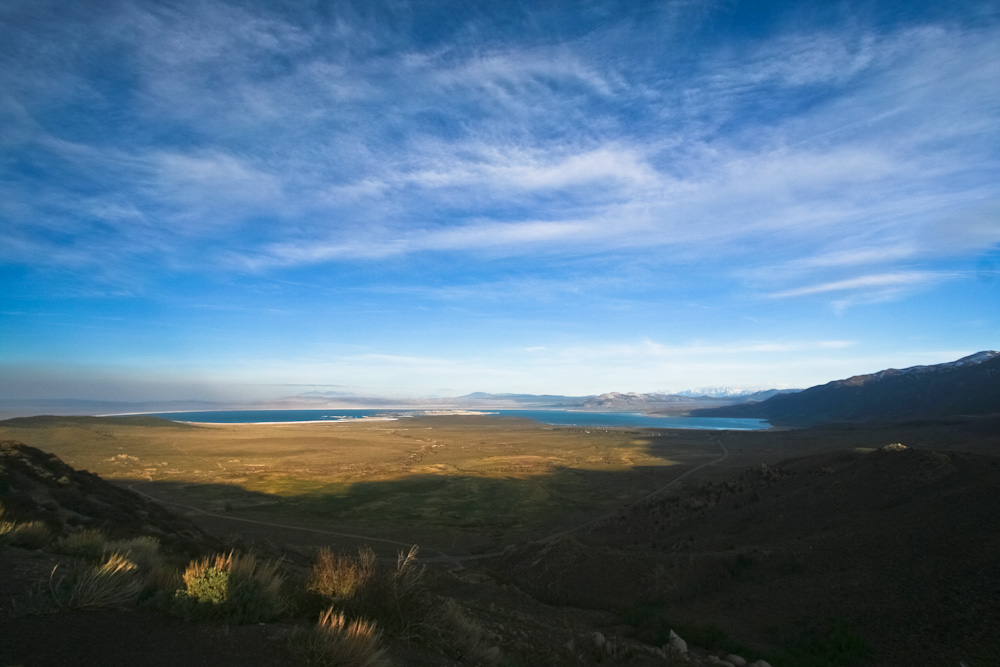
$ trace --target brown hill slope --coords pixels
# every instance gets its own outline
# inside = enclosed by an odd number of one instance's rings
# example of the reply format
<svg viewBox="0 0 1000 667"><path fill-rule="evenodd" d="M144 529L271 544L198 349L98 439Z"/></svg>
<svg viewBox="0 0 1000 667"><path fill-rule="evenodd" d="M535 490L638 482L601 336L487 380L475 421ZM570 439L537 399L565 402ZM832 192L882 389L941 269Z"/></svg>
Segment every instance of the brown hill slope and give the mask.
<svg viewBox="0 0 1000 667"><path fill-rule="evenodd" d="M24 518L43 521L57 535L84 528L97 528L110 538L129 537L144 535L156 537L164 547L187 553L197 553L218 546L218 541L206 534L194 524L133 492L109 483L94 474L72 468L54 455L15 441L2 441L0 445L0 496L7 512L13 519Z"/></svg>
<svg viewBox="0 0 1000 667"><path fill-rule="evenodd" d="M692 416L747 417L766 419L776 425L804 425L834 422L900 421L946 418L961 415L980 415L1000 413L1000 352L986 351L949 363L900 369L890 369L815 386L797 393L777 395L763 402L728 407L693 411Z"/></svg>
<svg viewBox="0 0 1000 667"><path fill-rule="evenodd" d="M750 645L777 665L958 665L961 659L971 666L1000 664L1000 506L1000 458L962 453L888 449L867 453L849 451L818 455L751 469L724 482L707 484L680 495L653 499L629 508L577 540L511 549L495 566L498 575L548 601L618 609L654 644L671 628L683 630L689 641L731 650Z"/></svg>

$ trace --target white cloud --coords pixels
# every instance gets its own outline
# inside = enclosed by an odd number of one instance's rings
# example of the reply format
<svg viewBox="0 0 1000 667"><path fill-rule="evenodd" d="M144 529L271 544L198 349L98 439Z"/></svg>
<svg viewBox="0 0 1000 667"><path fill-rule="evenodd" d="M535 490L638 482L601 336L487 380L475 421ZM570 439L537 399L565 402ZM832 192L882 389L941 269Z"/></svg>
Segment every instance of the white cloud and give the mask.
<svg viewBox="0 0 1000 667"><path fill-rule="evenodd" d="M866 275L847 279L801 287L771 294L775 298L785 298L805 296L825 293L860 290L869 291L880 294L887 289L907 288L955 278L955 274L925 271L901 271L888 273Z"/></svg>
<svg viewBox="0 0 1000 667"><path fill-rule="evenodd" d="M260 170L229 154L214 152L197 154L163 153L153 156L151 163L154 173L152 185L158 198L166 206L184 211L181 215L188 217L197 213L199 222L211 224L218 221L221 213L225 218L237 218L252 211L259 213L262 206L272 210L280 204L282 198L281 183L275 176Z"/></svg>

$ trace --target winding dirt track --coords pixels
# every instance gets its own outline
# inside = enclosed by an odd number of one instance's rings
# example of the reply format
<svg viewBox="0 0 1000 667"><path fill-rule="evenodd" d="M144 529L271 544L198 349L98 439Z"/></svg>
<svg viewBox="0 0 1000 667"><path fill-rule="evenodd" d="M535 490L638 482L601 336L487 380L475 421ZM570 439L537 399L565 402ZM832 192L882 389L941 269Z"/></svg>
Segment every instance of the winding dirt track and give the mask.
<svg viewBox="0 0 1000 667"><path fill-rule="evenodd" d="M135 488L141 481L128 485L129 489L144 497L160 504L178 507L203 515L224 520L247 523L276 528L393 545L408 549L415 545L411 543L340 532L309 528L242 518L208 511L198 507L159 499ZM714 437L715 441L723 453L719 457L689 469L661 487L634 501L641 502L659 495L673 488L689 477L708 467L722 463L730 454L719 437ZM460 570L463 562L493 558L502 555L502 551L460 556L454 556L433 548L425 549L439 555L419 559L424 563L443 563L455 565ZM529 544L545 544L565 536L590 527L615 516L615 513L609 513L567 529L561 530L529 542Z"/></svg>

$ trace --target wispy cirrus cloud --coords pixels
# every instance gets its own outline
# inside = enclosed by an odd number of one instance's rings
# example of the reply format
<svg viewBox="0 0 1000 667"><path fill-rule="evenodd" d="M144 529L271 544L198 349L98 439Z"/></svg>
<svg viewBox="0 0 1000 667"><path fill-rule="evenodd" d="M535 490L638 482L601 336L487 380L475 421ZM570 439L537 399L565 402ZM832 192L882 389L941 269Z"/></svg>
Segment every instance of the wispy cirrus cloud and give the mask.
<svg viewBox="0 0 1000 667"><path fill-rule="evenodd" d="M773 298L788 298L835 292L845 292L862 290L871 293L880 294L886 291L913 287L955 278L955 274L925 271L906 271L867 275L841 280L795 288L772 294Z"/></svg>
<svg viewBox="0 0 1000 667"><path fill-rule="evenodd" d="M281 221L257 249L247 248L248 266L260 267L279 248L273 267L457 247L446 239L473 239L476 230L510 231L505 247L521 237L525 253L541 249L539 227L520 209L543 210L554 231L571 223L598 226L619 219L618 232L591 236L596 248L614 235L616 246L713 243L713 255L754 235L786 229L795 237L831 244L830 226L860 235L878 213L906 205L912 192L968 168L968 154L914 160L914 151L942 133L982 132L992 94L982 85L997 69L983 54L991 40L988 30L956 34L957 27L917 27L886 35L861 27L841 32L793 32L759 44L751 40L706 55L667 86L662 85L661 63L633 61L627 48L618 62L597 56L593 46L620 47L617 26L547 46L468 41L451 51L366 22L348 12L338 18L330 35L280 14L212 4L199 9L200 31L191 31L185 14L140 4L114 15L113 25L135 29L115 32L95 22L99 44L117 43L130 53L139 83L122 137L134 143L142 126L167 121L194 143L185 151L148 146L136 154L140 168L120 166L149 178L124 180L135 210L157 206L160 217L181 230L184 218L247 220L263 213ZM956 122L927 124L918 109L949 114L939 91L956 91L973 105ZM809 105L759 106L798 96L809 86L825 88ZM351 234L367 241L331 245L326 237L341 237L345 219L355 220ZM512 117L493 113L502 99L525 111ZM126 149L93 144L88 149L108 156ZM73 41L76 54L97 59L82 40ZM590 112L588 118L565 114L574 107ZM404 200L415 203L422 215L402 209ZM655 121L661 130L651 142L648 131ZM565 237L550 233L550 250ZM579 130L574 138L564 132L570 122ZM959 192L952 188L945 195L953 205ZM281 56L289 64L278 68L271 58ZM248 132L259 142L247 152ZM953 50L957 40L964 44L961 58ZM114 93L93 89L95 99ZM79 77L66 85L89 85ZM746 116L734 124L734 109Z"/></svg>

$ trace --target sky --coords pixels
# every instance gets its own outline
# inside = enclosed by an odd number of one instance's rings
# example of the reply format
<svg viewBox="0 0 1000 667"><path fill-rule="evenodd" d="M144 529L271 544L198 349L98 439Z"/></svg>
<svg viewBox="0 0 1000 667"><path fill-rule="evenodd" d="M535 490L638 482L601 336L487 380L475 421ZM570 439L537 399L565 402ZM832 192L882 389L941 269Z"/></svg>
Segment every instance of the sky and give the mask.
<svg viewBox="0 0 1000 667"><path fill-rule="evenodd" d="M380 396L455 396L474 391L579 394L670 391L708 386L803 387L885 368L944 362L1000 345L1000 9L995 2L501 2L370 0L359 2L101 1L3 0L0 17L0 399L73 398L104 400L259 400L309 391Z"/></svg>

